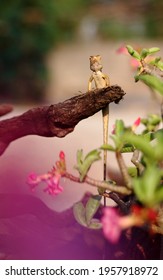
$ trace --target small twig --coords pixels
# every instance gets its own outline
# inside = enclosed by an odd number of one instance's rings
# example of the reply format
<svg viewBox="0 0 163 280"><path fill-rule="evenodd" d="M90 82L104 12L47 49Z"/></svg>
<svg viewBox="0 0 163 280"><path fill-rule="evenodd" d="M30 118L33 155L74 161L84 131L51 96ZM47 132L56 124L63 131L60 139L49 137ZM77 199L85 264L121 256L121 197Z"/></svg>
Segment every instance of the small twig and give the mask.
<svg viewBox="0 0 163 280"><path fill-rule="evenodd" d="M80 180L80 178L73 175L67 172L62 176L69 179L75 182L82 183L86 183L94 187L98 188L102 188L106 190L106 189L110 191L116 192L120 194L126 195L130 195L132 192L132 191L128 189L124 186L121 186L110 184L104 181L101 181L93 179L87 176L86 176L82 182Z"/></svg>
<svg viewBox="0 0 163 280"><path fill-rule="evenodd" d="M163 79L163 71L162 71L157 67L153 65L147 63L143 60L140 61L142 69L141 70L140 74L143 74L141 73L152 75L158 78Z"/></svg>
<svg viewBox="0 0 163 280"><path fill-rule="evenodd" d="M131 160L131 161L136 167L138 172L138 176L142 174L144 170L144 166L142 165L138 159L139 157L139 152L140 154L139 150L135 150L133 153Z"/></svg>
<svg viewBox="0 0 163 280"><path fill-rule="evenodd" d="M120 170L127 188L131 190L132 189L132 185L131 178L128 173L127 168L121 153L118 151L114 154L116 154L116 157Z"/></svg>
<svg viewBox="0 0 163 280"><path fill-rule="evenodd" d="M106 191L103 195L104 197L112 199L115 203L116 202L119 207L122 213L123 212L124 214L128 214L129 208L131 206L131 202L125 202L121 199L117 193L113 192L106 193Z"/></svg>

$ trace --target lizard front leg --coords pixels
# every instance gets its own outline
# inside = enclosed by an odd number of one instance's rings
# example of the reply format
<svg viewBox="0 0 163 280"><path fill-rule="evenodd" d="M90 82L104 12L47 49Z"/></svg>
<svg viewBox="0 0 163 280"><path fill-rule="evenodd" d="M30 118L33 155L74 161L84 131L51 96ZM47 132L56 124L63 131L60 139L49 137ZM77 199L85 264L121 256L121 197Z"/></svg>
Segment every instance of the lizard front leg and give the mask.
<svg viewBox="0 0 163 280"><path fill-rule="evenodd" d="M93 76L92 74L88 82L88 91L91 91L92 87Z"/></svg>

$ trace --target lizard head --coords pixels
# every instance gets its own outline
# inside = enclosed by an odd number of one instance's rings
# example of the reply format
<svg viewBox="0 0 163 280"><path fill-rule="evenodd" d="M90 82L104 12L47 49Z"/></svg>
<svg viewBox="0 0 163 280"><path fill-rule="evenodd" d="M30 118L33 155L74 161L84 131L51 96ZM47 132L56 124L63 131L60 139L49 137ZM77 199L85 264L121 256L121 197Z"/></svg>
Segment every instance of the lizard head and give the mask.
<svg viewBox="0 0 163 280"><path fill-rule="evenodd" d="M90 68L93 72L100 71L102 70L101 57L100 55L95 55L97 56L90 56L89 60L90 58Z"/></svg>

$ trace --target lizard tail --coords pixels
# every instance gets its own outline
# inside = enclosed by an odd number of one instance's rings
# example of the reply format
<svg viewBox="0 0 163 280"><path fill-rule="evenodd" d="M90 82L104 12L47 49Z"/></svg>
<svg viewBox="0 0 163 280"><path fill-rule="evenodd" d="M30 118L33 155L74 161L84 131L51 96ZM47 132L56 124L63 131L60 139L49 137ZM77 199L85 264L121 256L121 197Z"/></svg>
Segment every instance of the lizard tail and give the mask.
<svg viewBox="0 0 163 280"><path fill-rule="evenodd" d="M103 122L103 143L106 144L108 143L108 134L109 118L109 105L108 105L102 110ZM103 159L103 180L106 181L107 167L107 150L104 150Z"/></svg>

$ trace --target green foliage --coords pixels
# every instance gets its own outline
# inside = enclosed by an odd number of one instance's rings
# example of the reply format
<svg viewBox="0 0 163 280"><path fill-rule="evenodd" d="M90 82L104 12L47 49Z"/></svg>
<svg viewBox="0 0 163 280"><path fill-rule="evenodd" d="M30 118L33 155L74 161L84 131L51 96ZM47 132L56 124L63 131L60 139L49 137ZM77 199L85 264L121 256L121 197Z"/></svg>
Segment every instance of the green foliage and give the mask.
<svg viewBox="0 0 163 280"><path fill-rule="evenodd" d="M101 201L101 196L99 195L94 196L90 197L86 205L85 209L85 213L87 225L90 225L93 218L99 208Z"/></svg>
<svg viewBox="0 0 163 280"><path fill-rule="evenodd" d="M79 224L83 226L87 226L86 222L85 213L85 209L83 204L81 203L83 202L79 202L75 204L74 203L73 210L74 216L76 220Z"/></svg>
<svg viewBox="0 0 163 280"><path fill-rule="evenodd" d="M123 138L124 133L127 131L131 131L131 127L125 127L124 122L121 120L116 120L115 125L114 132L111 136L111 140L112 139L114 143L114 148L113 146L109 144L105 144L101 146L101 149L115 152L116 151L120 151L122 153L133 152L134 150L134 149L133 145L122 140Z"/></svg>
<svg viewBox="0 0 163 280"><path fill-rule="evenodd" d="M128 174L132 177L137 177L138 173L137 175L137 168L135 167L128 167Z"/></svg>
<svg viewBox="0 0 163 280"><path fill-rule="evenodd" d="M147 60L149 56L154 54L161 50L157 47L153 47L148 49L145 48L141 50L140 55L132 46L128 45L126 47L130 55L140 62L140 67L138 67L138 70L136 75L135 76L135 80L136 82L140 80L140 81L144 82L147 86L153 90L155 90L162 95L163 95L163 85L162 74L159 75L154 67L158 69L157 70L163 71L163 62L162 62L160 57L156 57L151 60Z"/></svg>
<svg viewBox="0 0 163 280"><path fill-rule="evenodd" d="M145 157L151 161L159 161L163 160L163 144L162 146L163 137L162 133L158 134L155 135L155 139L153 141L149 141L149 137L148 139L143 135L136 135L128 133L126 133L123 137L123 141L126 141L131 144L137 149L141 151Z"/></svg>
<svg viewBox="0 0 163 280"><path fill-rule="evenodd" d="M162 96L163 94L163 81L159 78L155 76L148 74L140 74L142 75L138 75L134 78L137 80L139 80L143 81L146 85L160 93Z"/></svg>
<svg viewBox="0 0 163 280"><path fill-rule="evenodd" d="M82 202L79 202L75 204L73 208L74 216L76 220L80 225L93 229L99 229L101 228L101 224L99 220L93 218L100 206L101 200L101 196L97 195L90 197L87 202L85 208Z"/></svg>
<svg viewBox="0 0 163 280"><path fill-rule="evenodd" d="M161 122L161 117L159 115L155 114L149 114L147 118L143 118L142 117L141 122L145 127L145 131L144 129L143 133L152 132L153 132L157 130L159 125ZM152 137L152 134L151 135Z"/></svg>
<svg viewBox="0 0 163 280"><path fill-rule="evenodd" d="M156 67L162 71L163 71L163 62L161 61L161 57L156 57L156 58L150 61L150 65L152 65Z"/></svg>
<svg viewBox="0 0 163 280"><path fill-rule="evenodd" d="M141 122L145 127L141 134L137 135L130 130L125 130L119 142L124 145L128 145L141 152L141 160L144 167L143 173L139 174L137 173L135 167L132 171L129 167L128 172L134 179L132 180L133 184L134 192L138 200L145 206L150 207L154 207L163 201L163 184L162 186L163 172L162 168L163 160L163 129L157 130L161 122L161 117L155 114L151 114L146 118L142 118ZM158 68L159 71L163 71L163 63L160 57L153 58L148 61L148 56L152 55L158 52L160 49L156 47L151 48L147 49L142 49L140 53L139 53L130 46L128 45L127 47L129 54L140 62L137 75L135 76L135 80L144 82L150 89L155 90L162 95L163 93L163 86L162 75L159 76L153 67Z"/></svg>
<svg viewBox="0 0 163 280"><path fill-rule="evenodd" d="M141 58L140 54L135 50L134 50L132 46L128 45L126 47L128 51L131 56L138 60L142 59Z"/></svg>
<svg viewBox="0 0 163 280"><path fill-rule="evenodd" d="M100 160L101 156L100 158L100 151L98 150L93 150L86 155L84 159L83 156L83 150L79 150L77 153L77 165L75 167L78 171L80 175L80 181L82 182L87 174L92 164L96 161Z"/></svg>
<svg viewBox="0 0 163 280"><path fill-rule="evenodd" d="M163 185L161 185L162 172L158 169L156 165L152 164L151 164L147 166L142 177L135 178L133 181L134 190L136 195L140 202L142 202L144 206L152 207L163 201Z"/></svg>
<svg viewBox="0 0 163 280"><path fill-rule="evenodd" d="M132 46L128 45L126 47L130 55L136 59L140 61L140 60L144 59L149 55L151 55L161 50L159 49L161 48L156 47L148 48L150 49L143 48L139 54L135 49L134 51L134 48Z"/></svg>

